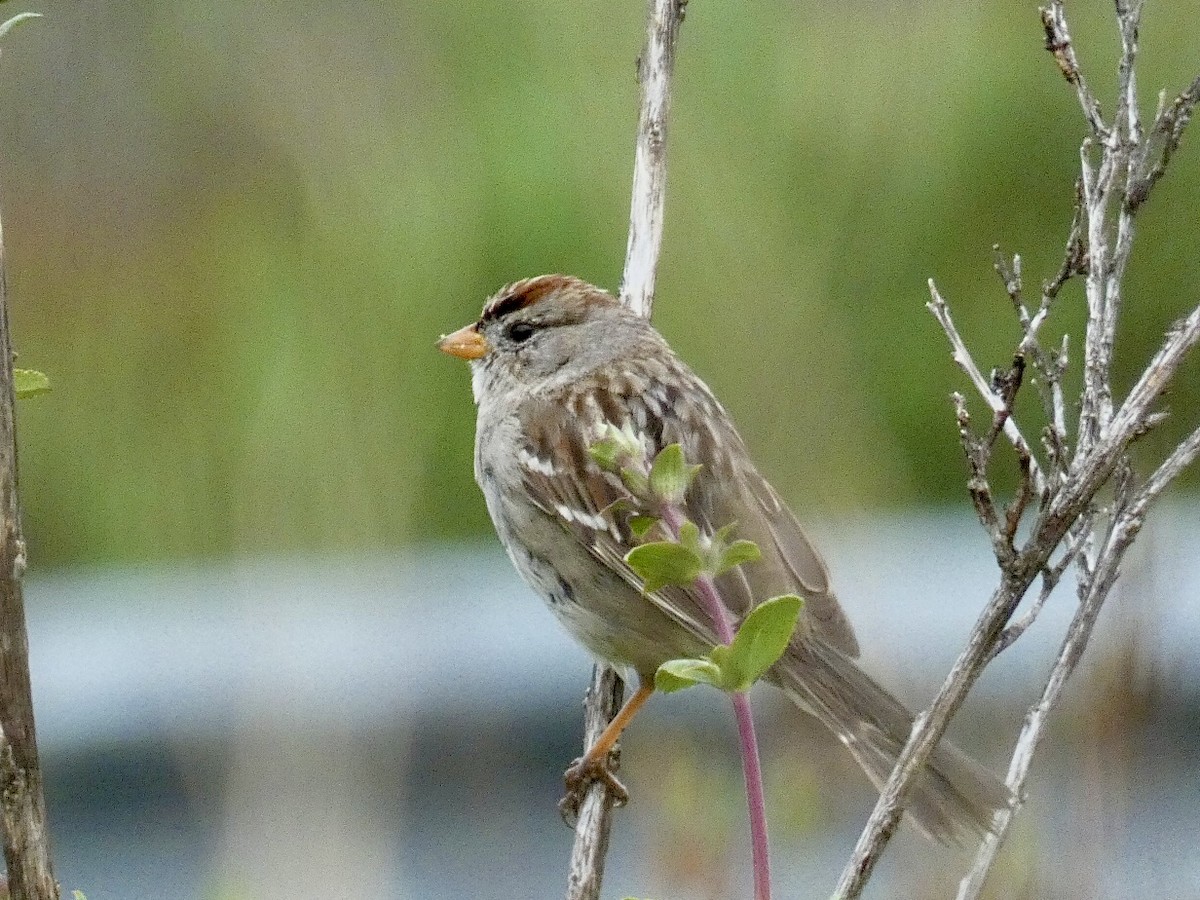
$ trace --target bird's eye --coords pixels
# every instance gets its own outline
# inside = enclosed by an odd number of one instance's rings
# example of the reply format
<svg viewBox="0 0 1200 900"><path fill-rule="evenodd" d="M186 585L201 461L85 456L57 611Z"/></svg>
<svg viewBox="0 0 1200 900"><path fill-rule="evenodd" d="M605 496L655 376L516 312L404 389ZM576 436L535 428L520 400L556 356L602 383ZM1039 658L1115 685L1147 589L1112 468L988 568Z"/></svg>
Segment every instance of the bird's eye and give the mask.
<svg viewBox="0 0 1200 900"><path fill-rule="evenodd" d="M513 324L507 330L507 335L509 339L516 343L522 343L532 337L535 331L534 326L530 323L521 321Z"/></svg>

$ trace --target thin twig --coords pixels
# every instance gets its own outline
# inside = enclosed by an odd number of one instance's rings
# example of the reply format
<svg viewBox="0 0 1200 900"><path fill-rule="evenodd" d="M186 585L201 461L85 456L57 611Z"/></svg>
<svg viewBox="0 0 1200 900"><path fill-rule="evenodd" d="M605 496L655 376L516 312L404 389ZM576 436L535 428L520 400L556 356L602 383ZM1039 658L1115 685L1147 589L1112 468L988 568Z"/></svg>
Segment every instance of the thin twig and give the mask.
<svg viewBox="0 0 1200 900"><path fill-rule="evenodd" d="M1018 452L1030 456L1030 469L1036 490L1040 495L1045 487L1045 480L1040 467L1032 456L1029 445L1019 428L1005 400L989 383L975 363L953 321L946 302L937 289L933 279L929 279L928 285L932 300L926 305L945 332L952 348L954 361L968 376L977 391L995 415L1001 417L1003 433Z"/></svg>
<svg viewBox="0 0 1200 900"><path fill-rule="evenodd" d="M1084 385L1074 459L1065 460L1066 425L1060 378L1065 368L1066 340L1057 359L1037 364L1053 375L1059 390L1051 392L1051 423L1043 433L1052 464L1049 490L1038 494L1039 511L1023 547L1016 549L1008 539L1029 501L1018 494L998 535L995 504L987 485L987 442L970 435L964 401L957 400L960 429L972 468L969 484L981 521L991 537L1003 575L954 666L928 710L917 717L911 734L840 879L833 897L845 900L859 896L899 821L908 787L918 776L949 721L987 662L1028 628L1072 559L1078 570L1079 607L1040 703L1032 712L1010 768L1010 784L1020 790L1042 726L1087 643L1095 617L1118 576L1121 558L1140 528L1148 507L1175 476L1200 455L1200 427L1175 449L1139 490L1128 458L1128 446L1162 417L1155 405L1200 337L1200 306L1173 327L1122 404L1114 409L1109 368L1122 299L1120 290L1133 240L1133 211L1129 193L1146 177L1144 139L1136 105L1135 63L1140 0L1116 2L1122 40L1117 115L1112 127L1106 125L1081 73L1071 43L1061 0L1041 11L1048 45L1066 79L1074 86L1090 132L1081 147L1077 213L1062 270L1043 290L1043 312L1072 273L1086 271L1088 315L1084 349ZM1020 434L1011 418L1011 397L984 381L951 320L945 303L931 284L931 309L950 339L956 360L994 411L993 438L1001 421ZM998 836L985 842L977 869L963 883L964 896L975 896L1016 809L997 817ZM1168 109L1162 102L1155 128L1163 135L1175 134L1174 113L1183 122L1196 104L1187 96ZM1010 268L1001 256L997 268L1020 317L1023 310L1019 257ZM1095 498L1100 489L1116 480L1105 537L1097 544ZM1024 618L1006 626L1038 573L1044 579L1041 593ZM1021 323L1029 344L1018 345L1018 355L1031 349L1040 321L1025 314ZM1056 564L1048 562L1065 539L1068 545ZM1120 190L1124 195L1114 214L1113 196ZM1009 434L1024 464L1021 445Z"/></svg>
<svg viewBox="0 0 1200 900"><path fill-rule="evenodd" d="M1047 451L1053 483L1052 488L1056 491L1062 479L1066 476L1070 464L1066 420L1066 407L1062 385L1062 377L1068 366L1069 336L1064 334L1059 351L1053 363L1056 374L1050 385L1051 403L1050 422L1044 431L1044 445Z"/></svg>
<svg viewBox="0 0 1200 900"><path fill-rule="evenodd" d="M1063 689L1089 640L1092 629L1112 581L1097 578L1092 581L1093 586L1077 609L1041 697L1027 714L1015 749L1006 780L1016 799L1012 808L998 811L993 823L993 831L984 837L971 871L960 884L958 900L977 897L996 855L1024 801L1024 788L1030 766L1049 714L1057 704Z"/></svg>
<svg viewBox="0 0 1200 900"><path fill-rule="evenodd" d="M1146 481L1130 506L1130 515L1144 515L1147 508L1162 492L1166 486L1194 462L1200 452L1200 427L1197 427L1164 461Z"/></svg>
<svg viewBox="0 0 1200 900"><path fill-rule="evenodd" d="M1108 213L1118 164L1106 147L1098 169L1092 169L1090 161L1092 146L1086 139L1081 148L1081 165L1089 254L1089 265L1085 281L1085 291L1088 307L1088 323L1085 334L1083 363L1084 385L1075 460L1079 461L1100 438L1104 426L1111 416L1111 389L1110 380L1112 346L1105 340L1108 330L1105 324L1109 316L1106 291L1108 270L1113 266L1109 237L1110 226Z"/></svg>
<svg viewBox="0 0 1200 900"><path fill-rule="evenodd" d="M1024 800L1024 790L1034 754L1043 734L1049 713L1057 705L1063 690L1089 641L1095 622L1117 576L1125 553L1141 529L1147 509L1170 483L1200 455L1200 428L1196 428L1167 458L1134 496L1115 522L1095 567L1086 584L1081 583L1080 601L1039 701L1028 711L1008 771L1007 782L1017 800L1013 809L1000 811L994 823L994 831L986 837L978 851L972 869L960 884L957 900L973 900L980 895L986 878Z"/></svg>
<svg viewBox="0 0 1200 900"><path fill-rule="evenodd" d="M986 475L986 450L983 444L971 431L970 418L965 399L961 393L955 392L950 395L955 408L961 444L967 459L970 470L967 487L980 522L993 542L994 549L999 554L1006 550L1002 537L996 507Z"/></svg>
<svg viewBox="0 0 1200 900"><path fill-rule="evenodd" d="M1078 64L1068 28L1061 0L1054 0L1049 7L1041 8L1040 12L1046 39L1046 49L1052 53L1064 77L1075 89L1081 108L1094 136L1102 140L1108 135L1108 129L1103 120L1099 103L1088 87Z"/></svg>
<svg viewBox="0 0 1200 900"><path fill-rule="evenodd" d="M1148 170L1144 171L1135 183L1128 188L1125 203L1132 213L1147 199L1152 189L1164 174L1173 154L1177 150L1183 134L1200 99L1200 77L1197 77L1174 101L1171 106L1161 108L1156 118L1151 137L1161 146L1158 156ZM1151 146L1149 140L1145 147L1147 154Z"/></svg>
<svg viewBox="0 0 1200 900"><path fill-rule="evenodd" d="M642 89L642 102L638 128L627 253L620 295L623 303L646 318L650 317L653 302L657 268L662 240L666 177L666 141L676 43L688 0L650 0L646 47L637 67Z"/></svg>
<svg viewBox="0 0 1200 900"><path fill-rule="evenodd" d="M1014 546L1018 530L1025 512L1034 496L1034 485L1031 473L1031 457L1026 453L1019 455L1018 461L1019 477L1017 492L1011 503L1005 507L1005 525L1003 534L1007 548L1011 550Z"/></svg>
<svg viewBox="0 0 1200 900"><path fill-rule="evenodd" d="M649 0L646 44L637 65L642 91L636 145L628 245L620 295L621 303L648 319L651 315L658 261L662 244L666 175L666 142L676 44L687 0ZM591 785L580 808L572 851L567 900L595 900L599 897L615 795L605 782ZM599 665L594 669L592 686L585 701L586 747L591 745L618 711L624 686L614 670Z"/></svg>
<svg viewBox="0 0 1200 900"><path fill-rule="evenodd" d="M922 771L950 720L981 673L990 648L1003 625L1011 616L1036 572L1019 581L1006 579L996 589L972 631L967 646L959 656L930 708L916 716L909 740L903 748L832 895L837 900L852 900L860 895L900 820L909 789Z"/></svg>
<svg viewBox="0 0 1200 900"><path fill-rule="evenodd" d="M990 651L989 662L1015 642L1036 620L1050 596L1057 587L1063 575L1078 555L1085 541L1090 534L1094 517L1090 510L1081 517L1077 526L1068 538L1062 559L1044 569L1041 574L1041 586L1038 597L1025 613L1005 627L995 645Z"/></svg>

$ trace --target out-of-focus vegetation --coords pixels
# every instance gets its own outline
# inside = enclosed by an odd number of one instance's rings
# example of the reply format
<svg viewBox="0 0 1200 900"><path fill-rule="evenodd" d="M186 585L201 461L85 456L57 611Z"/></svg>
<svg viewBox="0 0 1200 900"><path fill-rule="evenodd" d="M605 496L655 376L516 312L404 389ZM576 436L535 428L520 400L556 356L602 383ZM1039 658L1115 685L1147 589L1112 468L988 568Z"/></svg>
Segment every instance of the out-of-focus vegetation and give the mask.
<svg viewBox="0 0 1200 900"><path fill-rule="evenodd" d="M213 3L47 4L47 18L11 37L0 63L0 171L14 326L22 363L49 373L56 391L20 409L24 500L34 559L52 563L396 546L417 538L475 535L488 527L471 479L472 406L464 367L435 353L433 339L476 315L484 296L506 281L544 271L568 271L615 288L624 253L643 4L547 0L343 3L226 1ZM1022 253L1031 288L1057 268L1070 213L1082 125L1073 96L1044 51L1034 3L693 3L683 32L670 151L667 233L655 321L729 405L765 471L802 510L959 501L964 474L946 395L962 383L924 306L926 277L935 275L980 358L1004 364L1016 327L989 263L992 242ZM1142 217L1119 361L1123 384L1142 363L1166 325L1200 294L1198 135L1190 135ZM1149 107L1159 86L1177 89L1200 68L1194 3L1154 4L1146 14L1140 80ZM1116 43L1108 4L1074 5L1071 23L1084 66L1107 101ZM1070 287L1051 331L1079 333L1081 291ZM1172 402L1191 411L1200 369L1193 365ZM1149 439L1164 444L1182 422Z"/></svg>

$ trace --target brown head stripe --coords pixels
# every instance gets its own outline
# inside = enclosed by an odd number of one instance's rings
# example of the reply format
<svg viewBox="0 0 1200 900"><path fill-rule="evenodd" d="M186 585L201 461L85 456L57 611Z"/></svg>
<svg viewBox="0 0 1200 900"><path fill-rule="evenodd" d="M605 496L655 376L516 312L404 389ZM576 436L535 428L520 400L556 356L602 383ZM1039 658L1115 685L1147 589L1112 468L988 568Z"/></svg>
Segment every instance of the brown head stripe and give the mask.
<svg viewBox="0 0 1200 900"><path fill-rule="evenodd" d="M516 282L500 290L486 306L480 318L480 324L501 318L517 310L533 305L548 294L565 287L590 288L586 283L574 277L558 274L548 274Z"/></svg>

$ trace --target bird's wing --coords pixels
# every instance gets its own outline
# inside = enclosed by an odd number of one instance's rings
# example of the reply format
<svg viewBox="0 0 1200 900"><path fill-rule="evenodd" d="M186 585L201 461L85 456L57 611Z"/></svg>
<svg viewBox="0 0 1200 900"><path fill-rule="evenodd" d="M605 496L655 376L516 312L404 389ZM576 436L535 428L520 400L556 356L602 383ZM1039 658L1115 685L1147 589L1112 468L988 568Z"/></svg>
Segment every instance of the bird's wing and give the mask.
<svg viewBox="0 0 1200 900"><path fill-rule="evenodd" d="M628 496L618 475L602 470L586 451L601 438L599 423L607 422L619 428L629 425L644 438L650 460L667 444L681 443L687 462L705 467L686 494L681 512L707 535L735 523L733 537L754 540L763 558L736 568L716 580L722 599L736 623L757 603L779 594L796 593L806 599L800 635L814 630L829 644L853 657L858 650L853 631L829 585L825 564L784 503L749 461L744 446L726 412L694 374L682 366L668 374L646 365L620 373L605 372L602 391L590 375L551 398L526 403L521 419L526 442L517 452L527 494L540 509L554 518L599 561L640 591L643 582L623 560L637 542L619 501ZM693 587L670 586L649 595L648 599L704 642L716 643L716 633L704 603Z"/></svg>

